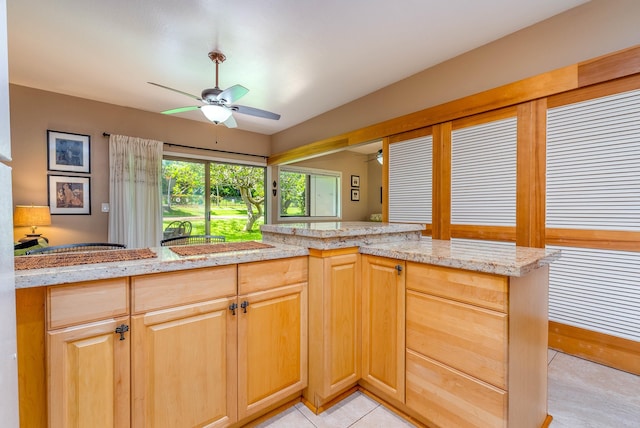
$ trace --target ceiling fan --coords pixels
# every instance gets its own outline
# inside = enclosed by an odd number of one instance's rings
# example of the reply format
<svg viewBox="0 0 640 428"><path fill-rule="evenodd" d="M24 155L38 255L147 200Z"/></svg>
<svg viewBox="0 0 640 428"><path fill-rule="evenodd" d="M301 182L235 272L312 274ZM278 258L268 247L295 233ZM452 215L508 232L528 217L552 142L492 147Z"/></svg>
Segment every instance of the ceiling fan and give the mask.
<svg viewBox="0 0 640 428"><path fill-rule="evenodd" d="M179 93L205 103L199 106L190 106L171 109L160 112L163 114L173 114L200 109L207 118L216 124L222 123L229 128L236 128L237 124L231 112L236 112L258 117L275 120L279 119L280 115L268 111L246 106L232 104L246 94L250 90L241 85L234 85L222 91L218 85L218 65L226 60L226 56L219 52L213 51L207 55L216 65L215 88L208 88L203 90L200 97L172 88L159 84L151 82L147 83Z"/></svg>

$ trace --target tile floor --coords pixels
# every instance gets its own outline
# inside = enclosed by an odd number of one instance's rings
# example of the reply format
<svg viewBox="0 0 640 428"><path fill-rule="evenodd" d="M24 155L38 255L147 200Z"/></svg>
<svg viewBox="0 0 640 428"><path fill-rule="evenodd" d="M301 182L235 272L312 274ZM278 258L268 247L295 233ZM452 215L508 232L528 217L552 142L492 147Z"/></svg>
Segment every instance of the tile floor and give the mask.
<svg viewBox="0 0 640 428"><path fill-rule="evenodd" d="M551 428L640 428L640 377L555 351L549 350L548 356L549 366L548 377L549 402L548 406L549 412L553 417ZM305 405L299 403L280 414L258 425L261 428L402 428L414 426L375 401L360 392L356 392L321 414L316 416Z"/></svg>

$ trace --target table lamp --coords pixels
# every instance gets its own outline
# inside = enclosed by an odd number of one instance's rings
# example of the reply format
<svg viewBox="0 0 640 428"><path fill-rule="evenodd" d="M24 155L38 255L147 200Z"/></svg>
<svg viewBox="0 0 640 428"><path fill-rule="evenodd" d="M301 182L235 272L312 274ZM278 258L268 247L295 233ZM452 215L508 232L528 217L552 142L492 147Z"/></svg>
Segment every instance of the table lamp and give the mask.
<svg viewBox="0 0 640 428"><path fill-rule="evenodd" d="M14 212L14 227L23 226L31 227L31 234L26 234L26 238L21 239L21 241L29 239L37 239L41 237L41 234L36 233L37 226L44 226L51 225L51 221L50 210L48 206L32 206L16 205Z"/></svg>

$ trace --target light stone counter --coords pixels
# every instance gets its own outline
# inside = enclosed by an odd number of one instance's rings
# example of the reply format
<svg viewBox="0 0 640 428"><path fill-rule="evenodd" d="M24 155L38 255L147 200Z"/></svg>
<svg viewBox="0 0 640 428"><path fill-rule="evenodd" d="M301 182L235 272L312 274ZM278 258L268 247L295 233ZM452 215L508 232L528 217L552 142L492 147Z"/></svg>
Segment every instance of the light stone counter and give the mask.
<svg viewBox="0 0 640 428"><path fill-rule="evenodd" d="M55 285L85 281L174 271L268 260L308 255L308 250L302 247L273 243L273 248L233 251L201 255L187 256L179 256L167 247L150 248L159 256L155 258L107 263L100 263L41 269L15 270L15 285L16 289L43 286Z"/></svg>
<svg viewBox="0 0 640 428"><path fill-rule="evenodd" d="M394 242L418 241L425 226L421 224L404 224L373 222L363 222L320 222L277 224L266 224L261 226L263 242L272 243L282 243L316 249L324 250Z"/></svg>
<svg viewBox="0 0 640 428"><path fill-rule="evenodd" d="M474 240L434 240L428 237L423 237L418 241L390 243L364 246L360 247L360 253L435 265L516 277L523 276L535 269L551 263L560 257L560 250L552 250L539 248L517 247L513 244Z"/></svg>

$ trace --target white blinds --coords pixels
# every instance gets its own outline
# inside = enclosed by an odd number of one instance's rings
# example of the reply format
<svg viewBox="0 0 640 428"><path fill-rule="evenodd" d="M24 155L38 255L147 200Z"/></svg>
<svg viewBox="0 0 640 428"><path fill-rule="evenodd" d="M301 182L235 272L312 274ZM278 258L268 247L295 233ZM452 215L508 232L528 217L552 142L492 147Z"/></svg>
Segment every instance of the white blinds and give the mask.
<svg viewBox="0 0 640 428"><path fill-rule="evenodd" d="M557 248L562 250L562 257L550 265L549 312L549 320L640 342L640 253L632 252L548 246L548 248Z"/></svg>
<svg viewBox="0 0 640 428"><path fill-rule="evenodd" d="M555 228L594 229L640 231L640 91L636 90L554 108L548 111L547 132L547 227ZM550 266L550 319L555 321L640 342L640 253L632 252L564 247L561 259Z"/></svg>
<svg viewBox="0 0 640 428"><path fill-rule="evenodd" d="M640 231L640 90L636 90L551 109L548 112L547 148L547 227L564 228L621 230Z"/></svg>
<svg viewBox="0 0 640 428"><path fill-rule="evenodd" d="M430 224L432 220L432 135L426 136L389 145L389 169L388 200L389 222L422 223Z"/></svg>
<svg viewBox="0 0 640 428"><path fill-rule="evenodd" d="M516 224L516 165L517 143L517 121L515 117L454 130L452 134L451 224L465 224L511 226Z"/></svg>

